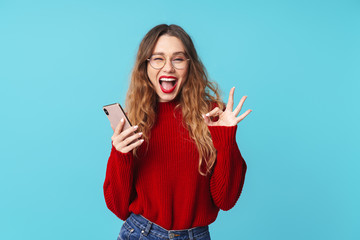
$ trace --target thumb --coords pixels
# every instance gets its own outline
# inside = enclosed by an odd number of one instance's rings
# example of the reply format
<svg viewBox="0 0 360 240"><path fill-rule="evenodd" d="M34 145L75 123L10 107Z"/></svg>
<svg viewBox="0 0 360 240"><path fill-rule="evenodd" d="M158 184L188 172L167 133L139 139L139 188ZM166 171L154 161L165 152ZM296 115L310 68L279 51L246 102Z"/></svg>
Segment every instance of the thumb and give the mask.
<svg viewBox="0 0 360 240"><path fill-rule="evenodd" d="M202 116L204 119L204 121L209 127L212 123L210 117L207 116L203 114Z"/></svg>

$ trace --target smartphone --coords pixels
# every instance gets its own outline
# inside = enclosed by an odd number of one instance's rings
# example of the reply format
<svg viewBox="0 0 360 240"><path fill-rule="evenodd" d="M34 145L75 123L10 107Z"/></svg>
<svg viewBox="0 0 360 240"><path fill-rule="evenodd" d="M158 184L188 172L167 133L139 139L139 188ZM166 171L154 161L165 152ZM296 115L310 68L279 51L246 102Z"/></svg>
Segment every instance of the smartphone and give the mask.
<svg viewBox="0 0 360 240"><path fill-rule="evenodd" d="M123 131L131 127L132 125L129 120L120 104L118 103L114 103L112 104L111 104L103 106L103 110L107 116L111 124L113 130L115 131L115 129L119 123L122 118L124 119L125 123L125 124L122 131Z"/></svg>

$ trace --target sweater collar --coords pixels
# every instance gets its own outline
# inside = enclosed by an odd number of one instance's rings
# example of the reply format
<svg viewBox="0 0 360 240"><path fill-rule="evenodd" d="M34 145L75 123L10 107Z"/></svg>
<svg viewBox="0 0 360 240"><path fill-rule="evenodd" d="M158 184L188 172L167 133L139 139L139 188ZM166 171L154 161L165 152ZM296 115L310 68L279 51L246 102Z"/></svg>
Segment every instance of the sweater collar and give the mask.
<svg viewBox="0 0 360 240"><path fill-rule="evenodd" d="M158 103L158 108L159 112L172 112L176 106L180 103L178 99L174 99L174 100L167 102L158 102L157 105Z"/></svg>

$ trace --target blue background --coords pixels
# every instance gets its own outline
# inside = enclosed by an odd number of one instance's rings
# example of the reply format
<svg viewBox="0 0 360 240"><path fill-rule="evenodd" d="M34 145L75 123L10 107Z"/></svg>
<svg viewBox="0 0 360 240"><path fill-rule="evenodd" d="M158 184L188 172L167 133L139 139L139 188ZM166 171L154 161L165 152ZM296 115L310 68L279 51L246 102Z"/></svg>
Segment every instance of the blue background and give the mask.
<svg viewBox="0 0 360 240"><path fill-rule="evenodd" d="M225 102L231 86L235 86L236 102L244 95L248 96L241 113L249 109L254 110L238 125L237 142L248 165L248 171L242 195L234 208L227 212L221 211L216 221L210 225L210 232L213 240L232 239L246 240L269 239L360 239L360 192L359 161L360 19L360 2L356 0L248 1L84 1L38 1L0 0L0 102L1 106L0 227L0 239L115 239L123 222L106 208L102 190L107 160L110 152L112 131L101 106L115 102L124 103L129 78L138 46L145 33L159 23L179 24L190 34L211 78L219 83Z"/></svg>

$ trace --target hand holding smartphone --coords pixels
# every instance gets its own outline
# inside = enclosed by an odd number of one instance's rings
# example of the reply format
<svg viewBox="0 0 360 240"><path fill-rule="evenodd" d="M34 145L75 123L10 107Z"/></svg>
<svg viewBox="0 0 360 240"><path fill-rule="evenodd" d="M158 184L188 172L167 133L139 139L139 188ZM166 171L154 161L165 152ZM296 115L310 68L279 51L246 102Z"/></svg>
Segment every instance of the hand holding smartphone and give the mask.
<svg viewBox="0 0 360 240"><path fill-rule="evenodd" d="M132 126L123 109L119 103L115 103L108 105L104 106L103 109L109 120L111 124L112 129L114 130L114 135L110 138L112 139L112 143L117 150L123 153L126 153L132 150L136 147L142 144L144 140L143 139L139 139L142 135L142 133L135 133L137 126Z"/></svg>

